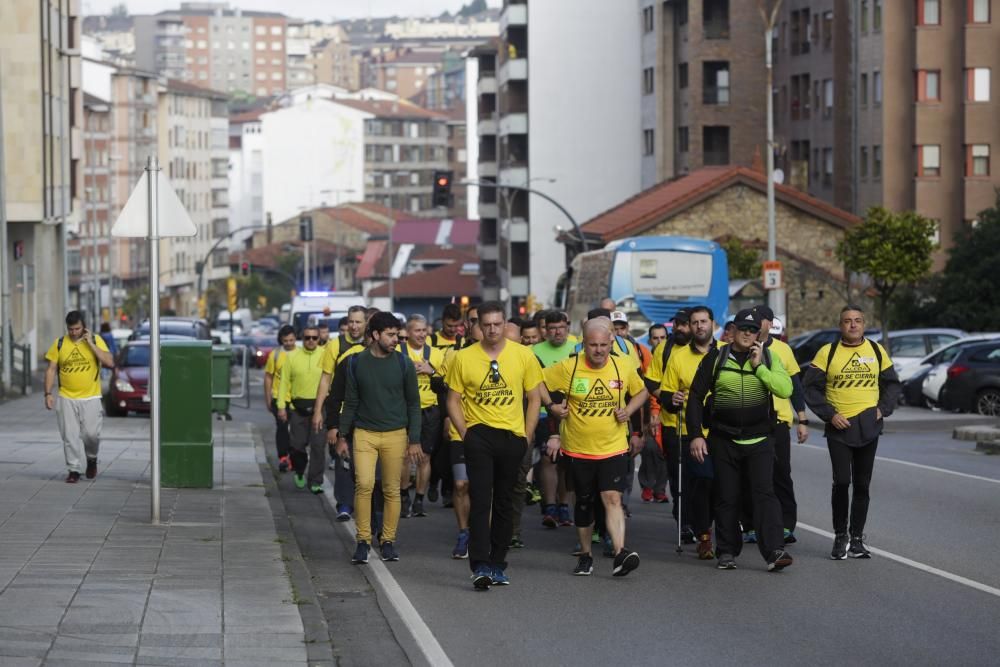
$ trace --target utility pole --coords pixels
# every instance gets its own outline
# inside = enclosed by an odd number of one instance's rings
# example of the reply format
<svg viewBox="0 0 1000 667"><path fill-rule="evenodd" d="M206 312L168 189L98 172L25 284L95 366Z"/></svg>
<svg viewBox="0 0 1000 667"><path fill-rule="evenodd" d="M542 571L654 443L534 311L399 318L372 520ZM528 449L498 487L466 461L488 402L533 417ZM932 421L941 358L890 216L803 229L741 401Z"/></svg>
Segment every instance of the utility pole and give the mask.
<svg viewBox="0 0 1000 667"><path fill-rule="evenodd" d="M11 363L13 358L10 325L10 268L7 231L7 219L6 215L7 201L5 186L5 163L4 142L2 61L0 61L0 331L0 347L3 357L0 361L0 391L6 392L10 389L11 373Z"/></svg>
<svg viewBox="0 0 1000 667"><path fill-rule="evenodd" d="M773 58L772 47L774 30L781 0L775 0L769 14L762 1L758 6L766 27L765 36L766 96L767 135L766 144L767 217L768 227L768 262L776 261L775 185L774 180L774 120L773 97ZM768 304L775 314L783 319L787 327L785 300L785 291L784 287L768 291Z"/></svg>

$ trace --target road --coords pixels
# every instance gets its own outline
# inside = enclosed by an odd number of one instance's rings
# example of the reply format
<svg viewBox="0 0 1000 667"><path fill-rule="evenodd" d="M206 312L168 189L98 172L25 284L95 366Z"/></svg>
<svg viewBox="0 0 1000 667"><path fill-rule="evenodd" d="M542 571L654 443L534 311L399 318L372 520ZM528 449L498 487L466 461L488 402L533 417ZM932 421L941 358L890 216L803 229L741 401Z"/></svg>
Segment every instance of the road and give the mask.
<svg viewBox="0 0 1000 667"><path fill-rule="evenodd" d="M524 548L509 555L512 586L478 594L472 590L467 562L450 559L456 528L451 510L430 504L428 517L402 520L398 542L401 559L387 568L453 665L506 665L529 660L543 664L670 664L705 659L715 662L813 664L852 662L891 664L996 664L1000 641L995 624L1000 615L1000 573L991 562L1000 545L1000 458L973 453L970 443L954 442L943 425L941 430L891 433L882 437L872 488L872 504L867 531L870 545L880 550L871 561L829 561L829 460L819 432L813 431L809 444L793 449L793 467L799 506L799 543L791 547L796 563L782 574L767 573L756 548L745 549L736 571L721 571L695 558L693 546L675 555L669 505L633 503L633 517L628 523L628 544L642 555L641 569L625 578L611 578L609 560L598 558L592 578L572 578L574 529L543 529L536 506L525 509ZM350 542L340 533L330 535L330 549L312 556L308 567L322 568L324 559L349 559ZM233 409L234 418L267 425L268 417L259 406L249 411ZM279 481L284 493L292 492L290 478ZM343 526L330 523L331 532Z"/></svg>

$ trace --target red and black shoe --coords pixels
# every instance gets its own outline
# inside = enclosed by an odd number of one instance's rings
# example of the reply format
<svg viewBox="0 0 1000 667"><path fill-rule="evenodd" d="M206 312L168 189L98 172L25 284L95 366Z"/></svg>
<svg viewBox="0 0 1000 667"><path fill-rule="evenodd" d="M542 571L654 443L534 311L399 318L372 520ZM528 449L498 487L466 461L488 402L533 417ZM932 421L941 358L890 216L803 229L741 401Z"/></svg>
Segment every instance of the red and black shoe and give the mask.
<svg viewBox="0 0 1000 667"><path fill-rule="evenodd" d="M87 479L95 479L97 472L97 463L98 463L96 458L88 458L86 470L85 475Z"/></svg>
<svg viewBox="0 0 1000 667"><path fill-rule="evenodd" d="M70 484L74 484L78 482L80 478L80 473L75 471L69 471L69 472L65 480L65 482Z"/></svg>

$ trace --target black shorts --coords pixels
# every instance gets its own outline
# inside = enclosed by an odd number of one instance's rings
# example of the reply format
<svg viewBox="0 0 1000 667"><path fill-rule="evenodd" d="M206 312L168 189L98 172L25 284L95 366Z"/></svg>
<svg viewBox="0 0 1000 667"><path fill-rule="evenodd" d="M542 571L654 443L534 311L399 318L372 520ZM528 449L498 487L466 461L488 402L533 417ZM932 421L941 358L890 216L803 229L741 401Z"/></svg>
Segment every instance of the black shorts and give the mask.
<svg viewBox="0 0 1000 667"><path fill-rule="evenodd" d="M562 457L567 459L573 482L573 486L577 493L583 491L596 489L597 492L610 491L624 491L628 484L629 452L602 459L586 459L567 456Z"/></svg>
<svg viewBox="0 0 1000 667"><path fill-rule="evenodd" d="M421 410L421 447L424 453L429 456L433 453L440 443L443 425L443 420L440 410L438 406L432 406Z"/></svg>
<svg viewBox="0 0 1000 667"><path fill-rule="evenodd" d="M448 443L449 452L454 481L467 481L468 477L466 468L464 443L459 440L453 440Z"/></svg>

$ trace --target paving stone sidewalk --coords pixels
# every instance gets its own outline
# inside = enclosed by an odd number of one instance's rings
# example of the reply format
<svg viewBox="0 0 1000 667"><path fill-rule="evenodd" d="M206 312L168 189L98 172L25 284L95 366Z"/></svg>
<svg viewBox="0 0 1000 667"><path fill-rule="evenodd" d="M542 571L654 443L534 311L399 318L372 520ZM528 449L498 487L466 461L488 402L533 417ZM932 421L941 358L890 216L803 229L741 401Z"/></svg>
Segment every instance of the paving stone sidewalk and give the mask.
<svg viewBox="0 0 1000 667"><path fill-rule="evenodd" d="M215 422L215 487L211 489L162 489L161 526L150 525L148 418L105 419L97 479L65 484L66 471L54 413L45 411L39 395L0 404L0 665L51 665L99 663L150 665L306 665L307 655L303 625L285 567L249 424Z"/></svg>

